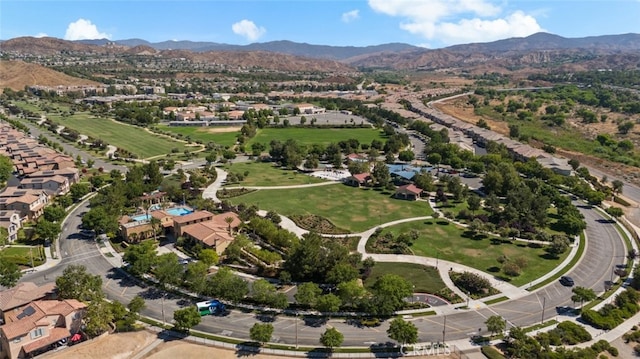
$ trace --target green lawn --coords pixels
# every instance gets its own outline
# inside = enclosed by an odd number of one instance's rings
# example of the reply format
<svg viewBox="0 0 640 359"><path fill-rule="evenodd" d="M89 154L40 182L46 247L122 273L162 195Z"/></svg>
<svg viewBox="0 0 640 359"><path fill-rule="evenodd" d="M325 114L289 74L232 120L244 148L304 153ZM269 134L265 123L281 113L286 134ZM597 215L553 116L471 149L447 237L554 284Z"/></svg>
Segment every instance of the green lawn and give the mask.
<svg viewBox="0 0 640 359"><path fill-rule="evenodd" d="M383 133L379 129L363 128L318 128L308 127L304 128L294 127L288 128L269 128L259 129L255 137L248 141L248 149L252 143L259 142L264 144L268 144L273 140L284 142L289 139L294 139L300 143L308 145L313 144L321 144L326 145L330 143L336 143L344 140L353 139L357 139L361 144L364 143L370 144L372 140L377 139L383 140Z"/></svg>
<svg viewBox="0 0 640 359"><path fill-rule="evenodd" d="M391 198L389 193L368 189L350 187L343 184L293 189L271 190L260 190L230 199L233 204L244 203L249 205L256 204L260 209L273 210L285 216L314 214L326 218L338 227L357 233L374 227L380 224L400 219L430 215L434 213L426 201L408 201Z"/></svg>
<svg viewBox="0 0 640 359"><path fill-rule="evenodd" d="M385 274L395 274L407 280L415 286L414 292L419 293L436 293L446 287L437 270L434 268L411 263L397 263L377 262L372 269L371 274L364 283L366 287L370 287L375 282L377 278Z"/></svg>
<svg viewBox="0 0 640 359"><path fill-rule="evenodd" d="M174 133L183 135L185 139L188 135L192 141L200 141L204 144L211 142L224 146L233 146L236 142L236 138L240 129L239 127L231 127L227 128L223 127L192 127L170 126L162 124L157 126L161 131L169 131ZM221 131L219 132L212 132L214 131Z"/></svg>
<svg viewBox="0 0 640 359"><path fill-rule="evenodd" d="M42 264L46 261L42 246L32 247L13 247L6 247L0 251L0 260L7 261L17 264L22 267L31 267L32 262L34 266L38 266Z"/></svg>
<svg viewBox="0 0 640 359"><path fill-rule="evenodd" d="M389 231L396 235L413 230L419 231L419 239L410 247L416 255L442 259L458 263L484 271L494 275L503 276L499 269L501 265L496 259L503 254L509 259L526 258L527 265L523 270L521 275L511 279L511 283L518 286L526 284L557 267L568 254L568 250L560 259L547 259L546 252L541 248L530 247L525 242L517 242L513 244L489 238L473 239L464 235L464 229L440 218L437 222L433 220L407 223L385 228L384 232Z"/></svg>
<svg viewBox="0 0 640 359"><path fill-rule="evenodd" d="M103 118L98 118L88 113L78 112L69 117L63 117L57 114L49 114L48 116L52 121L76 130L83 134L101 139L107 143L129 151L137 155L141 158L145 158L167 154L171 152L171 149L176 148L182 153L186 147L185 143L176 141L170 138L152 134L139 127L127 125ZM188 147L193 151L200 147Z"/></svg>
<svg viewBox="0 0 640 359"><path fill-rule="evenodd" d="M326 181L317 177L306 175L294 170L286 170L273 166L273 163L253 162L239 162L237 163L228 163L223 167L226 171L238 174L242 174L249 173L245 177L243 181L234 183L227 183L229 187L244 186L282 186L326 182Z"/></svg>

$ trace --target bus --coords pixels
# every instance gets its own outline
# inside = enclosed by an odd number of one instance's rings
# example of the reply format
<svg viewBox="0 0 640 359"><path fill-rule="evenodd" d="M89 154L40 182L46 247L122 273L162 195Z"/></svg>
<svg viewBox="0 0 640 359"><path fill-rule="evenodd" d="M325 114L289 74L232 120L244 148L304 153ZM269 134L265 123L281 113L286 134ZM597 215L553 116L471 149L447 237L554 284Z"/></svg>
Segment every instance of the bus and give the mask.
<svg viewBox="0 0 640 359"><path fill-rule="evenodd" d="M197 309L201 316L212 315L221 313L225 311L225 305L219 301L214 299L214 300L205 301L196 303Z"/></svg>

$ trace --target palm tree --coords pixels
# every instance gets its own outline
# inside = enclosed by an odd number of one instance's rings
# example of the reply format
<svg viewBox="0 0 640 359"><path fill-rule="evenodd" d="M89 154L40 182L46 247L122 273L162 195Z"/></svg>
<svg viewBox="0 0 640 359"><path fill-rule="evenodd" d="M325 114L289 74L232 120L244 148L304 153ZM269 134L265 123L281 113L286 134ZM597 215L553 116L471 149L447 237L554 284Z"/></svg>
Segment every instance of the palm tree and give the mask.
<svg viewBox="0 0 640 359"><path fill-rule="evenodd" d="M231 233L231 223L233 222L234 218L230 216L228 216L224 218L225 221L228 225L228 231L230 235Z"/></svg>
<svg viewBox="0 0 640 359"><path fill-rule="evenodd" d="M161 222L158 218L152 217L151 216L150 222L153 232L154 240L157 240L157 233L159 229Z"/></svg>

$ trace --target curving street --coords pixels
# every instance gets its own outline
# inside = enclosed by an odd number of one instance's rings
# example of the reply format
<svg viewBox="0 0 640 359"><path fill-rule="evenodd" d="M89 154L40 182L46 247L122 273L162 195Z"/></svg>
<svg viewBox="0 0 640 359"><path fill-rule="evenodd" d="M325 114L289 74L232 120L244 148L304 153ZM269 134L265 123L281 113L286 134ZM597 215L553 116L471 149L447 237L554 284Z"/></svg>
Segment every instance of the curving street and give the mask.
<svg viewBox="0 0 640 359"><path fill-rule="evenodd" d="M87 267L88 272L101 275L107 298L127 303L137 294L147 299L147 306L141 313L156 320L171 322L174 310L192 304L170 296L162 298L162 293L153 288L146 287L129 278L118 267L120 259L116 257L107 257L95 241L83 239L77 234L82 214L89 209L85 203L73 211L65 222L60 240L60 262L57 266L25 275L21 280L42 283L55 280L68 264L80 264ZM527 326L542 321L544 303L544 319L556 316L555 306L571 305L571 289L554 282L539 290L489 307L483 306L474 307L470 310L445 310L443 315L428 316L409 319L419 328L419 342L434 342L443 340L443 328L446 341L463 340L479 333L487 334L484 322L490 315L500 315L507 319L509 326ZM375 328L360 327L342 319L322 320L302 317L259 315L234 309L224 317L206 316L194 329L214 334L249 340L249 328L258 320L271 322L274 326L273 342L310 346L317 345L320 336L328 324L340 331L345 335L344 346L368 346L375 343L384 343L388 341L387 333L388 321ZM609 222L596 210L580 204L580 209L587 221L587 247L584 257L569 273L575 280L577 285L592 288L597 292L602 292L606 281L610 280L614 266L622 263L627 250L613 223Z"/></svg>

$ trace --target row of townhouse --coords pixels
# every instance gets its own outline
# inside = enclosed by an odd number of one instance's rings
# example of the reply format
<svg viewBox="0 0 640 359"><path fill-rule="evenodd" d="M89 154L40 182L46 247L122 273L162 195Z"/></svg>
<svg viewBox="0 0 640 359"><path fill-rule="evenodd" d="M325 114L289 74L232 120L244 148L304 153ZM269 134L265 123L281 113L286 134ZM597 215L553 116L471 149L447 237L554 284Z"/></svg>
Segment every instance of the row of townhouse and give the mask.
<svg viewBox="0 0 640 359"><path fill-rule="evenodd" d="M55 284L51 283L40 286L30 282L23 282L10 289L0 292L0 359L29 358L45 352L59 346L83 339L81 332L82 320L86 312L87 305L74 299L56 300Z"/></svg>
<svg viewBox="0 0 640 359"><path fill-rule="evenodd" d="M246 122L242 119L245 112L251 110L259 111L264 110L271 110L276 112L283 108L293 112L296 108L302 114L320 114L326 112L325 108L306 103L294 103L282 105L270 105L262 103L251 103L240 101L236 103L226 101L216 103L210 106L165 107L163 111L165 115L172 113L175 115L175 121L171 121L169 125L176 126L210 126L220 124L236 126L240 126Z"/></svg>
<svg viewBox="0 0 640 359"><path fill-rule="evenodd" d="M8 230L10 243L16 240L18 232L24 220L35 220L41 216L45 208L55 196L68 193L71 186L79 181L79 171L75 166L73 158L55 151L38 143L38 141L4 123L0 123L0 154L11 159L15 170L15 180L11 180L9 185L0 192L0 225Z"/></svg>

